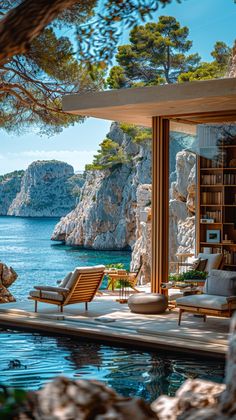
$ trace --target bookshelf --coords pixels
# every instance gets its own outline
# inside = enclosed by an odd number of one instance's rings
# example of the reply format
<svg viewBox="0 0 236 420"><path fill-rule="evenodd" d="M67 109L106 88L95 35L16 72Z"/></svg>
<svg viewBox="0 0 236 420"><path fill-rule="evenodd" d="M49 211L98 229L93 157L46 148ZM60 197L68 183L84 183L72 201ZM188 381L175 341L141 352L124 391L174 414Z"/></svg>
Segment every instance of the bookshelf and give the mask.
<svg viewBox="0 0 236 420"><path fill-rule="evenodd" d="M197 162L197 199L198 207L197 216L198 220L197 247L197 252L223 253L225 263L224 268L230 270L236 270L236 135L219 129L214 126L208 128L200 133L199 140L199 152Z"/></svg>

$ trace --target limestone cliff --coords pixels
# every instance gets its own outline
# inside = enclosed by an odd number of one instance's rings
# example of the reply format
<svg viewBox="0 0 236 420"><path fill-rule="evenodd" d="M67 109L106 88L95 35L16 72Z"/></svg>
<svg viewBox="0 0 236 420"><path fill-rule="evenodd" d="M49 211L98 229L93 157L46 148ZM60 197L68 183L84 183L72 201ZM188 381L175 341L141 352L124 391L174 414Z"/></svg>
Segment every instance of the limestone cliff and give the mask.
<svg viewBox="0 0 236 420"><path fill-rule="evenodd" d="M81 181L80 177L76 177L72 166L66 163L52 160L54 161L36 161L29 165L22 178L20 190L12 202L6 214L12 216L35 217L60 217L66 214L75 207L78 195L80 191Z"/></svg>
<svg viewBox="0 0 236 420"><path fill-rule="evenodd" d="M169 210L169 217L170 223L169 227L172 240L168 242L170 243L169 250L170 261L176 261L176 253L194 253L195 231L195 195L196 179L195 181L196 173L196 159L195 154L186 150L184 150L176 154L176 170L177 176L176 181L171 184Z"/></svg>
<svg viewBox="0 0 236 420"><path fill-rule="evenodd" d="M130 158L127 164L118 165L110 170L96 171L88 171L84 185L81 194L81 199L76 209L61 220L56 226L52 236L52 240L62 240L71 245L76 245L96 249L123 249L132 248L136 239L136 210L137 204L136 193L138 185L144 183L150 183L151 170L150 169L150 147L145 147L139 146L133 142L131 138L121 130L118 124L113 123L109 132L108 137L119 144Z"/></svg>
<svg viewBox="0 0 236 420"><path fill-rule="evenodd" d="M16 196L17 194L20 190L21 184L21 180L24 174L24 171L15 171L0 177L0 214L1 216L6 215L11 204L13 200Z"/></svg>
<svg viewBox="0 0 236 420"><path fill-rule="evenodd" d="M108 137L118 143L129 157L128 163L120 164L111 169L87 172L85 183L81 192L81 199L77 207L57 224L52 235L52 240L65 241L68 245L72 245L101 250L132 249L132 255L131 270L138 270L142 261L142 277L144 282L150 281L151 243L151 155L150 143L135 144L131 138L121 130L119 124L113 122ZM182 250L187 252L193 249L193 235L188 236L188 232L194 228L194 171L195 159L193 153L183 150L192 140L178 134L171 133L170 155L171 153L170 166L172 184L170 199L170 228L171 242L170 255L173 260L176 252Z"/></svg>

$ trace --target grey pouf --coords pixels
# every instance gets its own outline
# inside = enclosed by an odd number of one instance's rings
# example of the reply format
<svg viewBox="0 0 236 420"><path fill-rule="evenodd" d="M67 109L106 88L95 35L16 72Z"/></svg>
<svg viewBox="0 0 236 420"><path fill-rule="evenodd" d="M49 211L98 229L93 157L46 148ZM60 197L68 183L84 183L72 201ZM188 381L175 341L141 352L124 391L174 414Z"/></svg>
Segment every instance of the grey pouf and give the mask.
<svg viewBox="0 0 236 420"><path fill-rule="evenodd" d="M167 309L168 305L168 300L166 296L158 293L139 293L131 295L128 299L128 305L131 311L131 312L135 313L146 314L155 314L162 313Z"/></svg>

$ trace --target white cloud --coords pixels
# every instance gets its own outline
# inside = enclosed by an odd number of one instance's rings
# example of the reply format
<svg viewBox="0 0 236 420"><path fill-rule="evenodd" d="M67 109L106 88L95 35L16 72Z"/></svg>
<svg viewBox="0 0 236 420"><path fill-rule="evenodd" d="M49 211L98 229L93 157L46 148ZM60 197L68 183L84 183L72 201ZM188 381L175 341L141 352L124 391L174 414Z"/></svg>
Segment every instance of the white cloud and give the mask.
<svg viewBox="0 0 236 420"><path fill-rule="evenodd" d="M94 154L96 153L96 151L78 150L48 150L50 151L42 150L27 150L17 153L7 153L4 155L0 155L0 159L4 161L1 164L1 174L12 171L18 169L26 169L29 165L31 163L36 160L52 160L54 159L66 162L72 165L75 171L83 170L86 164L92 162Z"/></svg>

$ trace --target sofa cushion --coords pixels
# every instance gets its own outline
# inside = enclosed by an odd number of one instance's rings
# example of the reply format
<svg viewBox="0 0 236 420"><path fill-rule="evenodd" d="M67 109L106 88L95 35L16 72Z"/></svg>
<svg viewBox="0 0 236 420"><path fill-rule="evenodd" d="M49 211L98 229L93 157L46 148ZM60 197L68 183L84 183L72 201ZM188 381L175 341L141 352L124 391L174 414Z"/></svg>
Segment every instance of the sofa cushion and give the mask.
<svg viewBox="0 0 236 420"><path fill-rule="evenodd" d="M59 282L59 286L62 287L66 287L69 280L72 274L72 272L69 272L61 282Z"/></svg>
<svg viewBox="0 0 236 420"><path fill-rule="evenodd" d="M62 302L64 299L63 295L59 293L55 292L46 291L42 291L41 293L41 297L44 299L48 299L53 300L60 302ZM40 297L40 291L38 290L34 291L30 291L29 294L32 297Z"/></svg>
<svg viewBox="0 0 236 420"><path fill-rule="evenodd" d="M200 295L192 295L176 299L176 301L177 307L182 305L191 307L208 309L223 310L227 310L228 308L227 298L224 296L219 296L202 294ZM233 303L231 306L232 309L236 309L236 303Z"/></svg>
<svg viewBox="0 0 236 420"><path fill-rule="evenodd" d="M203 289L204 293L211 294L209 295L227 296L231 296L236 295L236 272L234 271L218 270L211 270L209 274Z"/></svg>
<svg viewBox="0 0 236 420"><path fill-rule="evenodd" d="M210 270L215 269L219 269L220 266L222 262L223 256L221 253L211 254L199 253L197 258L204 259L202 260L207 259L207 262L205 267L205 271L209 272Z"/></svg>

